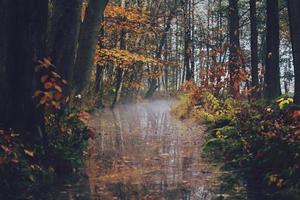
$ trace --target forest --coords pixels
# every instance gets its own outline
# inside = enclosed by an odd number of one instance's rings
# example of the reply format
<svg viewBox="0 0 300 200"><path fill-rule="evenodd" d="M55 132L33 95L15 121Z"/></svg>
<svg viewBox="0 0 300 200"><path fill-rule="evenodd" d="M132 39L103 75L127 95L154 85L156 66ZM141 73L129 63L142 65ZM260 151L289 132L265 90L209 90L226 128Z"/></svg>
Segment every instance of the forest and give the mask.
<svg viewBox="0 0 300 200"><path fill-rule="evenodd" d="M300 200L300 0L25 0L0 0L0 107L0 200L200 200Z"/></svg>

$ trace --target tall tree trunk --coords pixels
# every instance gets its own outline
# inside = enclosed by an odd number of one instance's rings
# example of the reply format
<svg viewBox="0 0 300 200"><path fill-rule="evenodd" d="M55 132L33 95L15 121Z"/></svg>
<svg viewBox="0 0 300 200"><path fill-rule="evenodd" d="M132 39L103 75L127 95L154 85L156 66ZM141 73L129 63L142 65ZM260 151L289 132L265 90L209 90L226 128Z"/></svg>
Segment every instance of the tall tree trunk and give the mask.
<svg viewBox="0 0 300 200"><path fill-rule="evenodd" d="M120 93L122 88L123 70L121 67L122 66L116 66L116 70L115 87L115 92L113 100L111 106L112 110L114 108L118 100L119 93ZM126 48L126 34L127 36L126 30L122 29L120 35L120 48L121 50L125 50ZM122 0L121 5L121 7L125 9L126 7L126 0Z"/></svg>
<svg viewBox="0 0 300 200"><path fill-rule="evenodd" d="M252 87L254 87L258 90L259 89L258 70L258 31L257 27L256 4L256 0L250 0L250 12L251 30L251 69L252 83ZM254 98L256 98L258 93L259 92L255 92L254 94Z"/></svg>
<svg viewBox="0 0 300 200"><path fill-rule="evenodd" d="M211 8L211 0L208 0L207 17L207 28L206 35L207 33L206 42L206 69L208 70L210 67L210 42L211 44L210 37L211 37L210 34L210 24Z"/></svg>
<svg viewBox="0 0 300 200"><path fill-rule="evenodd" d="M191 30L191 50L192 48L191 55L191 71L192 77L190 78L194 80L195 72L195 0L191 0L190 5L191 14L190 18L191 20L190 24Z"/></svg>
<svg viewBox="0 0 300 200"><path fill-rule="evenodd" d="M165 28L164 29L158 46L155 57L157 59L161 59L161 56L163 48L167 41L167 35L171 27L172 20L175 15L176 10L179 3L179 0L175 0L174 6L173 6L167 19ZM149 81L149 88L145 96L146 98L150 98L154 93L158 87L157 80L157 78L151 78ZM155 70L157 70L157 67L155 67Z"/></svg>
<svg viewBox="0 0 300 200"><path fill-rule="evenodd" d="M97 64L96 68L96 72L95 89L95 93L97 97L97 106L101 108L104 107L103 102L103 97L104 87L103 80L105 69L108 66L106 65L100 64L102 65ZM99 43L99 47L100 49L104 48L104 44L103 41L105 34L104 26L101 26L99 37L100 42Z"/></svg>
<svg viewBox="0 0 300 200"><path fill-rule="evenodd" d="M183 10L184 32L184 67L186 72L185 75L185 80L190 80L192 79L191 64L191 55L192 53L191 42L190 17L190 5L189 1L191 0L186 0L182 1L184 2L182 6L183 6Z"/></svg>
<svg viewBox="0 0 300 200"><path fill-rule="evenodd" d="M293 60L295 75L295 87L294 92L295 90L294 100L297 105L300 105L300 20L300 1L298 0L289 0L288 3L289 14L290 24L290 29L292 41L293 51Z"/></svg>
<svg viewBox="0 0 300 200"><path fill-rule="evenodd" d="M163 69L164 79L164 87L165 91L168 91L169 81L169 71L168 64L166 64ZM170 50L167 48L172 48L171 47L171 46L169 47L169 45L167 41L165 45L164 49L165 47L164 57L164 61L168 62L169 60L170 55L169 54L168 50ZM170 35L169 37L171 38L172 36Z"/></svg>
<svg viewBox="0 0 300 200"><path fill-rule="evenodd" d="M53 11L51 19L50 31L48 48L49 48L51 58L53 59L53 63L58 69L63 78L70 82L71 82L74 67L80 28L81 18L82 0L53 0Z"/></svg>
<svg viewBox="0 0 300 200"><path fill-rule="evenodd" d="M240 62L239 56L240 52L239 29L239 21L238 4L238 0L229 0L229 22L230 42L229 63L230 84L230 93L237 97L238 88L235 88L235 76L239 68Z"/></svg>
<svg viewBox="0 0 300 200"><path fill-rule="evenodd" d="M280 80L279 54L279 42L280 44L279 35L279 15L278 0L267 0L267 34L266 38L267 42L266 68L265 77L265 84L264 93L266 100L270 101L275 99L279 96L281 95Z"/></svg>
<svg viewBox="0 0 300 200"><path fill-rule="evenodd" d="M79 43L75 65L74 72L74 79L73 84L77 91L77 92L81 92L88 86L90 78L92 66L93 66L94 59L98 37L99 32L101 27L101 21L102 23L105 8L109 0L90 0L88 6L84 20L83 24L81 26L79 39Z"/></svg>
<svg viewBox="0 0 300 200"><path fill-rule="evenodd" d="M97 96L97 101L96 103L99 108L102 108L104 106L103 103L103 90L104 92L103 84L104 68L105 67L101 65L97 65L96 68L96 72L95 89L95 93Z"/></svg>
<svg viewBox="0 0 300 200"><path fill-rule="evenodd" d="M9 86L7 74L7 65L6 67L8 48L8 38L9 34L7 30L11 16L12 9L8 7L9 5L9 0L5 0L7 1L0 1L0 21L1 25L0 34L0 95L0 113L2 113L0 116L0 128L2 128L7 122L7 114L10 112L7 112L8 108L9 100L8 98Z"/></svg>
<svg viewBox="0 0 300 200"><path fill-rule="evenodd" d="M27 0L26 2L22 0L2 0L0 4L1 5L0 12L1 20L0 39L0 78L4 78L5 84L0 86L1 93L0 98L0 109L1 113L0 118L0 126L3 128L11 128L32 133L37 131L37 128L43 125L43 120L42 111L36 108L36 105L32 97L34 92L37 88L37 83L34 70L38 60L45 57L45 46L47 25L48 9L48 0Z"/></svg>

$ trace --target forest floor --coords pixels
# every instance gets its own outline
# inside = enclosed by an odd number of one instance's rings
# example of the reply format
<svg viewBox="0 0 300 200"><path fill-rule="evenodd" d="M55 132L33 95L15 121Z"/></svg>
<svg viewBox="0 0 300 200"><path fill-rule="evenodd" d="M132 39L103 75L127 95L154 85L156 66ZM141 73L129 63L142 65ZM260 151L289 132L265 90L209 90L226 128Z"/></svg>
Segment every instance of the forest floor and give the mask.
<svg viewBox="0 0 300 200"><path fill-rule="evenodd" d="M91 124L97 131L95 139L91 141L89 152L90 155L86 163L85 171L89 179L77 180L75 185L71 183L65 184L63 191L59 195L61 199L96 199L101 199L105 200L118 199L187 199L208 200L212 199L213 189L217 184L215 175L216 169L203 160L201 156L203 141L203 136L206 130L205 125L197 125L193 123L180 121L171 116L171 108L175 101L165 100L155 100L136 104L119 105L113 111L109 109L100 110L95 112L92 117Z"/></svg>

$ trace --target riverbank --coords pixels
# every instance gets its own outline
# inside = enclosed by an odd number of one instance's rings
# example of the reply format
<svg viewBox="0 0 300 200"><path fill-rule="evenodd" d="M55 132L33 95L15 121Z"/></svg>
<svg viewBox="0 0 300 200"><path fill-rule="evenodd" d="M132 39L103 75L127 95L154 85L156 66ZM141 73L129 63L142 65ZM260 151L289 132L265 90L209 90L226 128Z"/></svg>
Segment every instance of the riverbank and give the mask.
<svg viewBox="0 0 300 200"><path fill-rule="evenodd" d="M268 103L260 101L249 103L241 99L237 100L230 97L224 99L215 97L212 93L196 90L187 91L186 95L183 95L178 106L174 110L174 114L181 119L193 119L195 122L208 124L208 129L204 151L206 157L211 163L215 163L221 166L222 171L225 172L221 177L225 194L229 195L230 199L244 199L257 200L258 197L263 200L268 199L276 200L289 199L299 199L299 141L299 108L293 104L292 99L287 97L280 98L272 103Z"/></svg>

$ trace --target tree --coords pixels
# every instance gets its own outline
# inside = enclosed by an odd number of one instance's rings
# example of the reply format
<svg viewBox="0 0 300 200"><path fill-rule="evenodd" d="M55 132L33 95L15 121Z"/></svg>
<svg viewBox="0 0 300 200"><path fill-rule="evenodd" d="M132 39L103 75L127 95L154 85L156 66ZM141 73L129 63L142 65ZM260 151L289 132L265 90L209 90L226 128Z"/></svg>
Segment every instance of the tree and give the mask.
<svg viewBox="0 0 300 200"><path fill-rule="evenodd" d="M75 65L74 72L74 79L73 84L77 91L77 92L81 92L88 86L95 55L99 32L101 27L101 21L102 23L105 8L109 0L89 0L88 6L84 20L80 30L79 43Z"/></svg>
<svg viewBox="0 0 300 200"><path fill-rule="evenodd" d="M291 36L293 51L293 59L295 75L295 89L294 102L298 105L300 105L300 20L300 12L299 14L300 8L300 1L298 0L288 0L289 20Z"/></svg>
<svg viewBox="0 0 300 200"><path fill-rule="evenodd" d="M48 46L51 58L53 63L58 69L63 78L71 82L74 67L78 41L81 19L82 0L52 0L53 8L52 16L50 21L51 21L49 37L49 42Z"/></svg>
<svg viewBox="0 0 300 200"><path fill-rule="evenodd" d="M276 98L281 95L280 82L280 78L279 55L279 45L280 41L279 34L279 13L278 0L267 0L267 28L266 43L267 52L266 59L265 82L264 91L265 99L268 101L274 100Z"/></svg>
<svg viewBox="0 0 300 200"><path fill-rule="evenodd" d="M239 17L238 4L238 0L229 0L229 28L230 45L229 60L229 64L230 84L230 90L233 95L237 89L236 87L235 89L235 76L238 71L239 67L240 42L239 35Z"/></svg>
<svg viewBox="0 0 300 200"><path fill-rule="evenodd" d="M121 92L122 86L123 72L123 68L122 70L121 66L116 66L116 74L115 87L115 91L113 99L111 106L111 108L114 108L118 100L119 92ZM123 28L120 33L120 50L126 50L126 43L125 39L127 34L125 30ZM121 5L122 8L125 9L126 9L126 0L122 0Z"/></svg>
<svg viewBox="0 0 300 200"><path fill-rule="evenodd" d="M192 50L191 31L191 17L190 13L191 7L191 2L190 0L186 0L182 2L183 12L184 39L184 65L185 75L184 79L188 81L192 79L193 77L192 69L191 68Z"/></svg>
<svg viewBox="0 0 300 200"><path fill-rule="evenodd" d="M35 73L34 69L38 60L45 56L45 47L48 11L48 0L27 0L26 3L21 0L3 0L1 3L0 19L2 26L0 30L0 41L1 45L0 50L0 71L1 83L5 84L0 86L1 93L0 98L0 110L1 114L0 119L0 126L3 128L12 128L16 130L22 130L25 132L36 132L43 122L42 112L37 109L32 97L35 89L39 86L35 78Z"/></svg>
<svg viewBox="0 0 300 200"><path fill-rule="evenodd" d="M250 14L251 32L251 71L252 83L252 87L254 87L257 89L259 89L258 70L258 32L257 25L256 6L256 0L250 0ZM257 97L257 93L256 91L254 97Z"/></svg>
<svg viewBox="0 0 300 200"><path fill-rule="evenodd" d="M161 59L163 48L166 45L168 33L171 27L172 23L172 19L175 17L178 6L180 1L178 0L173 0L175 1L170 10L168 17L167 17L165 26L162 32L161 38L160 38L157 50L156 49L155 55L156 59ZM150 78L149 83L149 88L145 96L148 98L152 96L158 87L157 82L157 78ZM156 68L155 70L157 70Z"/></svg>

